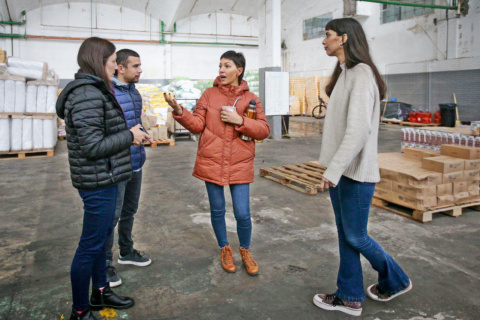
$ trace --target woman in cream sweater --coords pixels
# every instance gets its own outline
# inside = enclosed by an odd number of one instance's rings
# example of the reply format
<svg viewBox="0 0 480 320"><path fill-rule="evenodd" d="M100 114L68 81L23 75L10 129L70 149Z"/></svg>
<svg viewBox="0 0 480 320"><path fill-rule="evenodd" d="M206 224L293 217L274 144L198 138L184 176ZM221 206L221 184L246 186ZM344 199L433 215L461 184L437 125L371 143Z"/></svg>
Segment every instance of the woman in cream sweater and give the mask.
<svg viewBox="0 0 480 320"><path fill-rule="evenodd" d="M371 299L379 301L388 301L412 289L411 281L390 255L367 234L368 215L376 183L380 180L377 157L377 147L380 105L380 100L384 97L386 86L371 59L367 41L361 25L351 17L331 20L326 26L326 36L322 43L328 56L336 56L338 61L330 82L325 91L330 98L323 133L320 163L327 167L322 180L323 187L329 190L334 211L339 241L340 263L337 280L337 291L331 294L315 294L313 301L315 305L323 309L341 311L351 315L360 316L362 311L362 303L365 299L360 253L364 256L378 273L378 283L367 287L367 294Z"/></svg>

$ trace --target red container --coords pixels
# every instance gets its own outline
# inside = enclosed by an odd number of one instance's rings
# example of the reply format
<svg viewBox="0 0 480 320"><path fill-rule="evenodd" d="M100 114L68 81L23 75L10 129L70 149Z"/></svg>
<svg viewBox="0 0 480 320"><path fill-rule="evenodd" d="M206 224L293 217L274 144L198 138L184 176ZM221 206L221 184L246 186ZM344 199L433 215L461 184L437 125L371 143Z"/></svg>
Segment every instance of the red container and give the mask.
<svg viewBox="0 0 480 320"><path fill-rule="evenodd" d="M416 122L417 112L415 111L411 111L409 114L409 122L413 122L416 123L417 121Z"/></svg>
<svg viewBox="0 0 480 320"><path fill-rule="evenodd" d="M441 123L441 115L440 111L438 111L434 113L434 118L433 122L439 124Z"/></svg>
<svg viewBox="0 0 480 320"><path fill-rule="evenodd" d="M432 121L432 114L429 112L423 112L420 118L420 123L430 124Z"/></svg>

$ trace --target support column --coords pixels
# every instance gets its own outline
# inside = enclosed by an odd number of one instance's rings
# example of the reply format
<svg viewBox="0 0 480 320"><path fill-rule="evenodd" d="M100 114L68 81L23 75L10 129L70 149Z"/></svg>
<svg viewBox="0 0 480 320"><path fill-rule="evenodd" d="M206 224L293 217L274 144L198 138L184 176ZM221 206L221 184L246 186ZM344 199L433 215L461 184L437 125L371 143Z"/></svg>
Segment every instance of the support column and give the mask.
<svg viewBox="0 0 480 320"><path fill-rule="evenodd" d="M277 71L281 71L281 0L258 0L259 10L259 72L260 100L265 104L265 72ZM282 139L282 125L281 116L267 116L267 120L270 126L271 130L270 138L275 139ZM268 106L265 106L267 113L268 115Z"/></svg>

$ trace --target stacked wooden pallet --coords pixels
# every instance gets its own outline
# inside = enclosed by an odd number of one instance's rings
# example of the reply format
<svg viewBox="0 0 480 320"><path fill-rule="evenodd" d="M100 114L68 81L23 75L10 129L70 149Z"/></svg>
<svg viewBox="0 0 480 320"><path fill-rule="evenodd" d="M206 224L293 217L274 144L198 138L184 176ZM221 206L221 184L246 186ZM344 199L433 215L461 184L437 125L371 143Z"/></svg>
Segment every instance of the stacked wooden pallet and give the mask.
<svg viewBox="0 0 480 320"><path fill-rule="evenodd" d="M326 168L315 161L292 165L290 164L279 167L265 168L260 168L260 175L263 177L281 184L297 191L310 195L316 194L320 186L321 179Z"/></svg>

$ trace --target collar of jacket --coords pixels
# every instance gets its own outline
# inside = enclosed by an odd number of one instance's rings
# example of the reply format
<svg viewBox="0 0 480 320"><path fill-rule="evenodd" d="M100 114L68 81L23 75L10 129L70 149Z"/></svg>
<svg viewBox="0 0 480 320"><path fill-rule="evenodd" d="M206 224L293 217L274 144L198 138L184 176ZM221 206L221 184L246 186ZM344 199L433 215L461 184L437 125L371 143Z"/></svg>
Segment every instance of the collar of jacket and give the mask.
<svg viewBox="0 0 480 320"><path fill-rule="evenodd" d="M220 91L221 92L228 97L237 96L241 96L244 92L249 91L248 83L244 80L243 79L239 86L227 85L226 86L222 85L219 75L215 80L213 85L214 87L218 87Z"/></svg>
<svg viewBox="0 0 480 320"><path fill-rule="evenodd" d="M133 84L126 84L119 80L118 80L116 76L112 79L112 83L116 88L121 89L125 91L131 91L135 89L135 85Z"/></svg>

